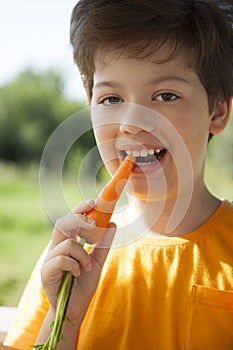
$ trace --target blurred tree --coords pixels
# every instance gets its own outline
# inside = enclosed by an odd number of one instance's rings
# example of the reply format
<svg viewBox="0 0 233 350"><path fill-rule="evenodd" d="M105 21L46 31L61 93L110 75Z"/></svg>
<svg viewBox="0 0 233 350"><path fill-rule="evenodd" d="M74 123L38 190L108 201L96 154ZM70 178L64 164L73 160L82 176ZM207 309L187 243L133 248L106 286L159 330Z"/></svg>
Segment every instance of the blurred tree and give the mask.
<svg viewBox="0 0 233 350"><path fill-rule="evenodd" d="M26 69L13 80L0 88L0 159L18 162L31 161L39 161L44 147L50 135L61 122L71 115L80 110L86 108L84 103L78 103L67 98L64 94L64 82L62 76L58 72L51 70L47 70L39 74L30 69ZM80 147L84 150L93 146L94 142L92 133L90 130L79 143ZM90 123L84 113L80 120L81 123Z"/></svg>

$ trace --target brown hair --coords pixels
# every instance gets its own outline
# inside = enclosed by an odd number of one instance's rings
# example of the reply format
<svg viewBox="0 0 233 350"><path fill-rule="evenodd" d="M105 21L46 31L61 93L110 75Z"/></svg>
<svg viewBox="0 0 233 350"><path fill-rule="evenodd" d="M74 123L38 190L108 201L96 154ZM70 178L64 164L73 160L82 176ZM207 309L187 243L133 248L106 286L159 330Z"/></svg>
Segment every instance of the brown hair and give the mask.
<svg viewBox="0 0 233 350"><path fill-rule="evenodd" d="M172 53L167 59L169 59L181 49L185 49L192 53L192 64L208 94L210 111L212 109L216 100L228 100L233 94L233 0L126 0L80 0L74 8L71 17L70 39L73 47L73 55L82 77L90 101L92 96L93 76L95 69L94 61L96 53L105 50L123 50L131 57L147 57L154 54L156 50L169 40L174 46Z"/></svg>

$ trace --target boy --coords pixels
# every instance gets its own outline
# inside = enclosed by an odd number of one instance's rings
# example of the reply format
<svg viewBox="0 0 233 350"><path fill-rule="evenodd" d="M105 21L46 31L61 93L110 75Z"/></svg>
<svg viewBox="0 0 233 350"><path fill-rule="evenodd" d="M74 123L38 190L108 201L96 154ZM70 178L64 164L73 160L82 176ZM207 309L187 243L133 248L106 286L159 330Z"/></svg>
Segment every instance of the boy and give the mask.
<svg viewBox="0 0 233 350"><path fill-rule="evenodd" d="M130 180L132 185L129 205L114 220L119 228L125 225L125 244L121 244L115 224L111 223L102 238L89 255L73 237L78 234L82 237L82 229L94 231L95 223L88 222L84 214L94 205L93 201L80 204L73 210L74 215L69 215L58 222L54 229L51 245L44 261L39 262L20 304L16 327L9 333L6 344L17 349L30 349L31 343L44 343L50 333L49 323L55 318L57 292L64 271L70 271L76 277L67 313L74 325L64 324L65 343L60 343L58 349L112 349L116 350L141 349L171 350L176 349L218 349L230 350L233 346L233 205L226 200L222 201L211 194L204 183L204 169L207 144L212 136L223 131L229 121L233 91L233 1L195 0L154 0L140 1L80 0L73 11L71 21L71 41L74 51L74 58L81 72L92 110L94 130L98 146L109 171L113 175L126 153L131 153L136 156L136 163ZM38 274L42 263L42 289ZM136 231L137 239L131 239L130 231ZM168 225L176 210L175 221ZM109 249L114 237L113 249ZM25 307L30 302L30 311Z"/></svg>

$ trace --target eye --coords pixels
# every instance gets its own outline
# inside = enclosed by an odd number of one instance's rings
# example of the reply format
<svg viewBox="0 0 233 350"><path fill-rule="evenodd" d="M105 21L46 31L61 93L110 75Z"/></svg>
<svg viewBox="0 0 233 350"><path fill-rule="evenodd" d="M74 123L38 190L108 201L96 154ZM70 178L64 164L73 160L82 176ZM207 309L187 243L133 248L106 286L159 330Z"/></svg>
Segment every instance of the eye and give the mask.
<svg viewBox="0 0 233 350"><path fill-rule="evenodd" d="M124 101L123 100L123 99L119 97L115 96L111 96L107 97L101 100L100 103L101 104L108 106L118 104Z"/></svg>
<svg viewBox="0 0 233 350"><path fill-rule="evenodd" d="M173 93L169 92L165 92L155 96L154 100L161 102L172 102L178 99L179 99L179 97Z"/></svg>

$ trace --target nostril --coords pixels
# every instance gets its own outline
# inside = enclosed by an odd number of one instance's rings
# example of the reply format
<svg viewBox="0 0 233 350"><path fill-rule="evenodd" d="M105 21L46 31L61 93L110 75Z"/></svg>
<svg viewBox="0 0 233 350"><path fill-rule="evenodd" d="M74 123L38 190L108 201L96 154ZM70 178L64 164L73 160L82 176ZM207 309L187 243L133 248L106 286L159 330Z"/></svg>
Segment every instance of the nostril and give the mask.
<svg viewBox="0 0 233 350"><path fill-rule="evenodd" d="M120 132L127 134L131 134L136 135L141 131L144 130L140 127L135 125L129 124L123 123L125 124L121 124L120 128Z"/></svg>
<svg viewBox="0 0 233 350"><path fill-rule="evenodd" d="M154 129L154 125L150 122L147 122L143 120L141 120L137 123L130 123L122 122L120 126L120 132L127 134L132 134L136 135L140 132L142 131L151 133Z"/></svg>

